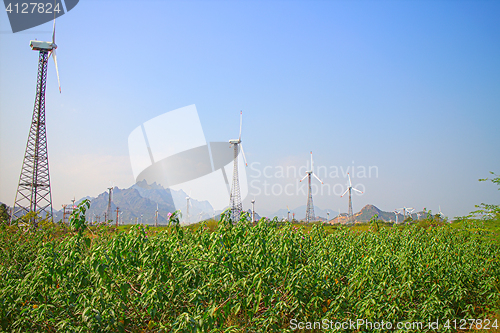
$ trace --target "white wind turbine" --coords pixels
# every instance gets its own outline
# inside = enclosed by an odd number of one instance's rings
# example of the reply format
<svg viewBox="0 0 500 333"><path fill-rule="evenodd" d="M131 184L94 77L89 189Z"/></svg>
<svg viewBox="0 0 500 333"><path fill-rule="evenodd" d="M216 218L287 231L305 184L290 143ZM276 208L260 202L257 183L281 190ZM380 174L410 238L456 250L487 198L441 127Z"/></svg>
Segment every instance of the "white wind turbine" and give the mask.
<svg viewBox="0 0 500 333"><path fill-rule="evenodd" d="M157 202L157 207L155 213L155 227L158 227L158 204Z"/></svg>
<svg viewBox="0 0 500 333"><path fill-rule="evenodd" d="M311 170L306 172L306 175L299 181L301 182L306 178L308 178L308 198L306 212L306 223L308 223L312 221L315 217L313 201L312 197L311 180L311 176L314 176L317 180L323 184L323 181L320 180L313 171L313 163L312 150L311 152Z"/></svg>
<svg viewBox="0 0 500 333"><path fill-rule="evenodd" d="M352 190L354 190L362 194L363 192L353 187L351 182L349 172L348 174L349 185L348 187L344 193L340 196L342 197L347 193L349 193L349 198L348 217L348 222L350 223L354 223L353 219L352 200L351 198L352 194Z"/></svg>
<svg viewBox="0 0 500 333"><path fill-rule="evenodd" d="M408 208L404 206L404 207L398 209L396 210L403 211L403 216L405 221L406 219L407 214L411 211L413 212L414 210L414 208Z"/></svg>
<svg viewBox="0 0 500 333"><path fill-rule="evenodd" d="M229 141L230 145L234 147L233 175L232 185L231 189L230 200L231 218L233 222L239 221L241 213L243 209L242 206L240 189L238 173L238 148L241 148L242 155L246 166L248 166L244 152L241 142L242 120L242 111L240 111L240 124L239 139L234 139Z"/></svg>
<svg viewBox="0 0 500 333"><path fill-rule="evenodd" d="M399 212L397 209L395 210L394 211L396 219L396 224L398 224L398 218Z"/></svg>
<svg viewBox="0 0 500 333"><path fill-rule="evenodd" d="M190 202L190 195L187 195L186 198L187 203L186 204L186 216L185 223L188 224L189 222L189 207L193 205Z"/></svg>
<svg viewBox="0 0 500 333"><path fill-rule="evenodd" d="M412 218L413 220L412 213L416 210L414 208L408 208L408 216Z"/></svg>

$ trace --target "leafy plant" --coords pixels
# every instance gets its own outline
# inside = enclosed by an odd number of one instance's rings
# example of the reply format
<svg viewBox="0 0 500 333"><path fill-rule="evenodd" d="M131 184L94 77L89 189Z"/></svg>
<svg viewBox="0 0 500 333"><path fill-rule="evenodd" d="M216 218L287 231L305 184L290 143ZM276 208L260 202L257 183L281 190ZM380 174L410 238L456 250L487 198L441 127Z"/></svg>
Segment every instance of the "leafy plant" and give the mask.
<svg viewBox="0 0 500 333"><path fill-rule="evenodd" d="M75 208L70 216L69 221L70 228L75 232L79 234L80 236L86 230L88 226L88 222L86 220L86 211L90 206L90 201L87 199L85 199Z"/></svg>
<svg viewBox="0 0 500 333"><path fill-rule="evenodd" d="M438 228L421 229L413 225L401 229L379 227L377 232L360 232L339 225L330 235L321 224L299 227L273 220L261 219L254 227L243 214L239 223L234 223L224 214L226 225L220 220L218 228L212 232L204 228L193 230L174 221L172 226L157 233L142 225L132 226L129 231L112 234L95 233L92 241L82 241L81 232L72 236L54 238L43 230L37 233L24 233L12 228L0 233L0 323L4 331L21 332L57 331L62 332L151 332L290 331L290 320L311 321L356 319L402 321L423 321L432 318L475 318L487 316L499 303L500 250L497 244L484 241L482 232L475 227L455 229L448 225Z"/></svg>
<svg viewBox="0 0 500 333"><path fill-rule="evenodd" d="M8 211L8 206L7 208L6 204L2 203L1 205L0 203L0 225L8 225L10 220L10 215Z"/></svg>

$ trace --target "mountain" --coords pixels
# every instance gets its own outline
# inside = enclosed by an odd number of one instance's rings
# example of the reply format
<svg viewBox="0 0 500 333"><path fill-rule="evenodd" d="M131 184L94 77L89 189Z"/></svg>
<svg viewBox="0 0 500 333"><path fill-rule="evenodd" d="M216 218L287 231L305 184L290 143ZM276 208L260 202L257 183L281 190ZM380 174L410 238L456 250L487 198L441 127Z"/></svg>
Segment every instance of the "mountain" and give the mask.
<svg viewBox="0 0 500 333"><path fill-rule="evenodd" d="M353 215L355 222L369 222L376 213L378 215L378 219L387 222L396 222L396 216L394 212L388 212L382 211L374 205L369 204L363 207L360 212L356 213ZM347 214L342 214L340 218L334 220L335 223L346 223L348 219ZM404 215L397 213L397 219L400 223L404 221ZM417 220L418 218L417 213L411 214L412 219ZM420 216L423 217L425 216L425 212L419 212Z"/></svg>
<svg viewBox="0 0 500 333"><path fill-rule="evenodd" d="M118 213L121 222L128 224L137 223L154 224L154 217L158 204L158 224L167 224L167 214L173 211L173 206L166 203L158 203L148 198L142 197L138 190L134 188L123 189L113 188L111 207L111 217L106 216L106 220L112 220L114 224L116 221L116 208L119 207ZM88 220L95 222L103 222L107 211L109 196L108 192L103 192L91 201L91 205L86 215Z"/></svg>
<svg viewBox="0 0 500 333"><path fill-rule="evenodd" d="M189 209L189 219L185 217L186 212L187 196L185 192L166 189L155 183L149 184L144 181L135 184L127 189L113 188L111 204L111 217L106 217L106 219L116 222L117 206L119 209L118 213L119 215L120 223L131 224L140 223L153 225L155 222L155 213L158 208L158 224L166 224L168 221L168 213L173 213L176 209L181 211L182 216L180 220L182 224L187 224L201 221L205 219L212 218L215 212L208 201L199 201L192 198L189 200L190 204ZM106 190L95 198L86 197L91 200L91 205L87 213L87 219L93 222L100 222L104 221L107 211L109 194ZM82 197L78 202L84 201ZM178 203L177 208L174 202Z"/></svg>
<svg viewBox="0 0 500 333"><path fill-rule="evenodd" d="M177 191L163 188L162 186L155 183L151 184L147 184L145 180L134 184L131 188L137 189L142 197L147 198L157 203L171 206L171 212L173 212L176 208L183 213L183 217L182 221L186 223L186 217L187 199L188 195L182 190ZM211 218L215 215L214 209L213 208L208 201L199 201L194 198L190 198L189 203L189 219L188 223L192 223Z"/></svg>
<svg viewBox="0 0 500 333"><path fill-rule="evenodd" d="M255 221L259 221L261 218L261 217L256 211L255 213L255 217L254 215ZM250 209L248 209L247 212L249 215L251 220L252 213L252 210Z"/></svg>

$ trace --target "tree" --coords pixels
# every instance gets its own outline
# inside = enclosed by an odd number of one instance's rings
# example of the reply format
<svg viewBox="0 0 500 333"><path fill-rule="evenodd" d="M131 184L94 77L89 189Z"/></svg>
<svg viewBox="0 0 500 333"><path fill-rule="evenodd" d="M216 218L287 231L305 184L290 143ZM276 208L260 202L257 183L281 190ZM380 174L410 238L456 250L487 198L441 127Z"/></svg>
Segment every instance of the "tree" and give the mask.
<svg viewBox="0 0 500 333"><path fill-rule="evenodd" d="M475 205L476 208L480 208L478 210L471 212L470 216L481 217L484 219L491 219L495 218L500 219L500 205L490 204L481 203L480 205ZM479 179L480 182L486 181L490 181L495 184L499 186L498 190L500 190L500 176L495 174L495 173L490 171L494 178Z"/></svg>
<svg viewBox="0 0 500 333"><path fill-rule="evenodd" d="M0 206L0 224L9 224L10 218L9 210L6 204L2 203Z"/></svg>

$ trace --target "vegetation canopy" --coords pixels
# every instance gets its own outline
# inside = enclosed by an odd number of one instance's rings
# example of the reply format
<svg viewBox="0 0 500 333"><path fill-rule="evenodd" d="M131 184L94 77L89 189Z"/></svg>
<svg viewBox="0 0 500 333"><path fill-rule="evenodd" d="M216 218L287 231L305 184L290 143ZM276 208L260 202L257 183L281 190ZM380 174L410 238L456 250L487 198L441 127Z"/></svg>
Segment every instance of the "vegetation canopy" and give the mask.
<svg viewBox="0 0 500 333"><path fill-rule="evenodd" d="M366 231L339 226L334 228L318 224L308 227L261 219L255 226L245 213L238 224L233 224L227 212L223 214L217 226L180 227L177 213L170 216L170 226L159 229L136 224L126 231L118 231L107 226L87 227L83 218L88 203L82 202L72 217L69 231L60 225L51 225L34 230L24 231L16 226L4 226L0 234L0 329L6 332L196 332L291 331L290 320L319 322L325 319L335 321L363 319L375 321L407 322L470 318L493 318L500 308L500 249L493 233L486 226L486 221L498 224L498 216L464 217L458 223L435 225L435 221L390 228L373 218Z"/></svg>

